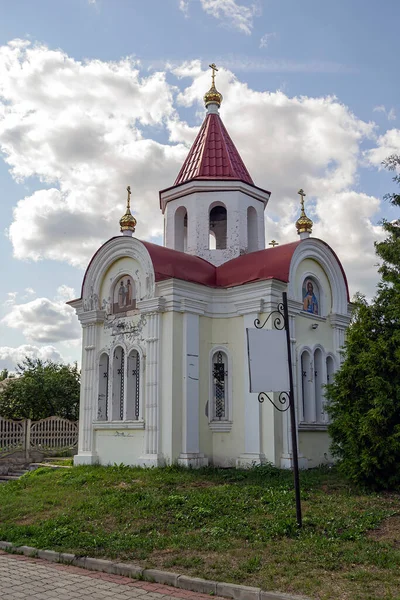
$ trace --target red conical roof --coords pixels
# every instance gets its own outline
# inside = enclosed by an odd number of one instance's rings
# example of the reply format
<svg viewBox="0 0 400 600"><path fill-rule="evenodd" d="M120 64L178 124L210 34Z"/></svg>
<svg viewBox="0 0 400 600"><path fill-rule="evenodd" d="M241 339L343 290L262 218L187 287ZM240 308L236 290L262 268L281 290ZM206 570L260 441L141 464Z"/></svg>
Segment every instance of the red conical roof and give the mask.
<svg viewBox="0 0 400 600"><path fill-rule="evenodd" d="M206 117L185 161L175 181L174 185L182 184L194 179L224 179L240 180L251 185L255 185L242 160L223 123L218 114L210 113Z"/></svg>

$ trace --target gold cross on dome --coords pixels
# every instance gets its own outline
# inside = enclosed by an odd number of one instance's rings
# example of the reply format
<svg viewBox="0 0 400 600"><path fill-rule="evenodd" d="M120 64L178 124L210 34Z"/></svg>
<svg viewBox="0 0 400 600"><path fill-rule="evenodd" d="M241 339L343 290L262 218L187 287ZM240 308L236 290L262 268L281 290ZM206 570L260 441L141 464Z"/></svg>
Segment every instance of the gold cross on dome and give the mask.
<svg viewBox="0 0 400 600"><path fill-rule="evenodd" d="M131 189L129 185L128 185L126 189L127 189L128 194L127 201L127 208L130 209L130 203Z"/></svg>
<svg viewBox="0 0 400 600"><path fill-rule="evenodd" d="M302 188L298 192L298 193L301 197L301 202L300 200L301 206L302 211L304 211L304 198L306 195Z"/></svg>
<svg viewBox="0 0 400 600"><path fill-rule="evenodd" d="M215 72L219 71L218 70L218 69L215 64L216 63L213 63L208 66L212 69L212 86L215 86Z"/></svg>
<svg viewBox="0 0 400 600"><path fill-rule="evenodd" d="M274 248L275 246L279 245L279 243L273 239L273 240L268 244Z"/></svg>

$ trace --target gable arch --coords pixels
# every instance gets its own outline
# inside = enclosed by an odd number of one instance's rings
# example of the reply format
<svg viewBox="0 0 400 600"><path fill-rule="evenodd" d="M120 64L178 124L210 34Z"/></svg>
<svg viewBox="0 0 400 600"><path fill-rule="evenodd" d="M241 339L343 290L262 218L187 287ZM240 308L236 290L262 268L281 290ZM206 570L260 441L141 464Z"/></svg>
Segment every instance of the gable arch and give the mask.
<svg viewBox="0 0 400 600"><path fill-rule="evenodd" d="M331 287L332 301L331 312L342 314L347 316L349 299L347 282L342 265L335 254L328 245L320 240L311 238L303 241L298 245L293 254L290 265L289 275L288 294L289 298L296 299L301 298L301 290L296 289L296 273L302 262L306 259L311 259L317 262L325 273Z"/></svg>
<svg viewBox="0 0 400 600"><path fill-rule="evenodd" d="M139 284L141 297L137 299L145 299L154 297L155 293L155 275L152 261L149 252L141 242L137 239L124 236L118 236L105 243L94 255L86 271L82 285L81 296L84 302L90 300L91 304L90 308L99 310L101 308L100 303L100 295L101 285L105 275L110 267L117 261L124 258L130 258L138 262L141 268L139 269L137 274L129 273ZM115 284L115 277L114 280L111 284Z"/></svg>

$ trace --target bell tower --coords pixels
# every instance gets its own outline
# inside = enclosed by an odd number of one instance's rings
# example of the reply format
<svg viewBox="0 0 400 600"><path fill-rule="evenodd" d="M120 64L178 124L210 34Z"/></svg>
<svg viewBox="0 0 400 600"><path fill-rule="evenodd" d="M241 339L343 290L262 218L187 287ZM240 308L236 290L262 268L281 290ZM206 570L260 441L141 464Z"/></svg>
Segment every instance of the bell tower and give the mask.
<svg viewBox="0 0 400 600"><path fill-rule="evenodd" d="M217 266L242 254L265 249L264 212L271 193L255 185L221 119L219 111L223 98L215 86L215 75L218 70L214 63L209 66L212 70L212 80L210 88L204 97L206 117L173 186L160 192L160 204L165 220L165 246L198 256Z"/></svg>

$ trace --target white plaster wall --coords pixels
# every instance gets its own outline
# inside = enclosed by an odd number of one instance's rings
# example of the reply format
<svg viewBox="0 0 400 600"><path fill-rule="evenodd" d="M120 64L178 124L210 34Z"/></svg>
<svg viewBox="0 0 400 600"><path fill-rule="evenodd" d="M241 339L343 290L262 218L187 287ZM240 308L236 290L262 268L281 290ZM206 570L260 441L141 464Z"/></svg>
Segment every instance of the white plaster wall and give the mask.
<svg viewBox="0 0 400 600"><path fill-rule="evenodd" d="M327 431L303 431L299 430L299 451L303 456L307 458L307 468L312 468L320 465L324 465L334 462L329 450L330 444L330 438Z"/></svg>
<svg viewBox="0 0 400 600"><path fill-rule="evenodd" d="M95 450L97 457L99 463L103 465L123 464L130 465L140 465L139 457L144 453L144 430L130 430L122 427L111 430L95 430Z"/></svg>
<svg viewBox="0 0 400 600"><path fill-rule="evenodd" d="M194 192L167 203L165 215L165 246L175 249L175 213L182 207L186 208L188 217L187 252L201 257L215 265L221 264L247 251L248 246L247 217L247 209L251 206L256 210L258 222L258 245L257 250L265 247L264 210L264 203L251 197L239 190L219 191L212 190L203 192ZM223 250L209 250L209 209L218 204L226 206L227 212L227 248Z"/></svg>

